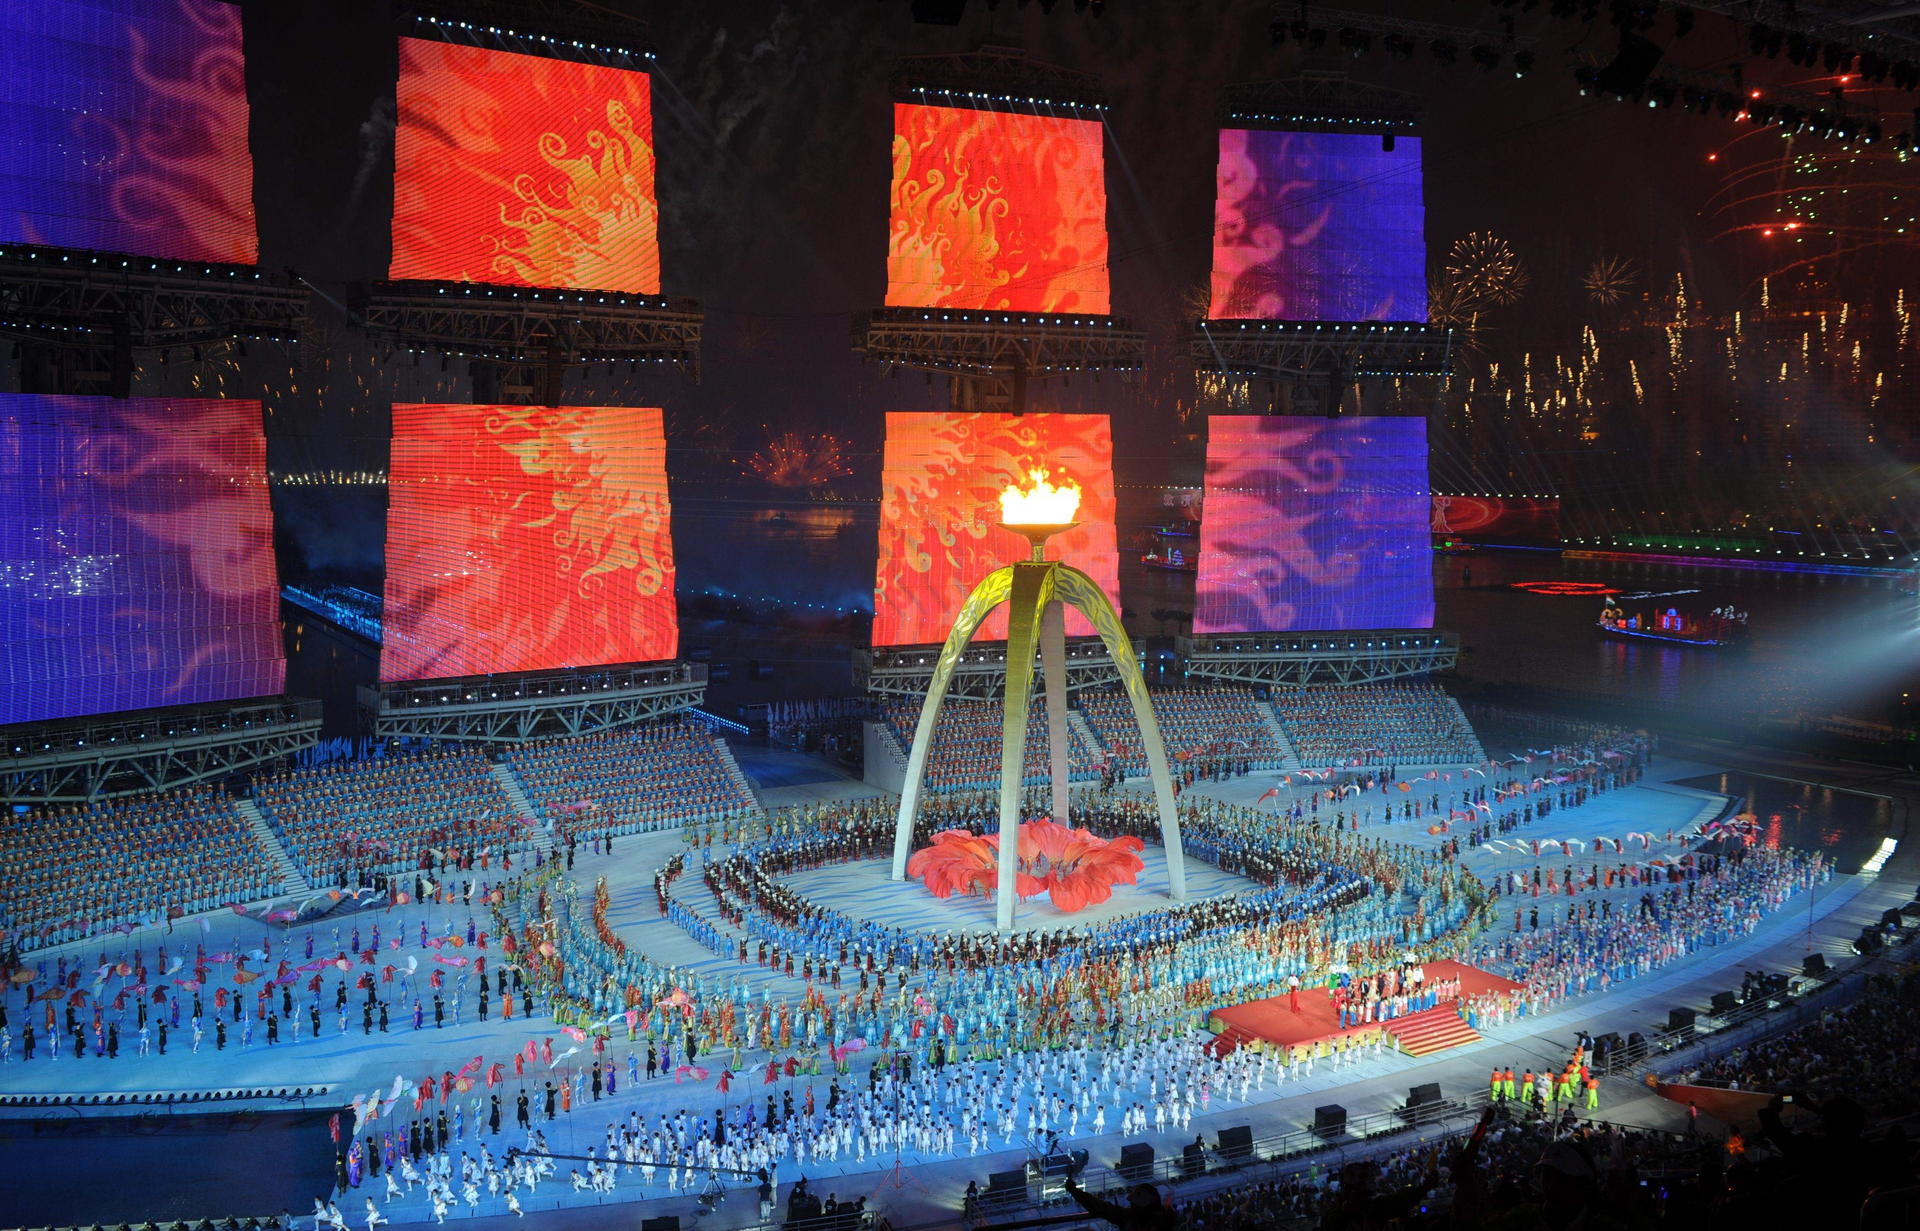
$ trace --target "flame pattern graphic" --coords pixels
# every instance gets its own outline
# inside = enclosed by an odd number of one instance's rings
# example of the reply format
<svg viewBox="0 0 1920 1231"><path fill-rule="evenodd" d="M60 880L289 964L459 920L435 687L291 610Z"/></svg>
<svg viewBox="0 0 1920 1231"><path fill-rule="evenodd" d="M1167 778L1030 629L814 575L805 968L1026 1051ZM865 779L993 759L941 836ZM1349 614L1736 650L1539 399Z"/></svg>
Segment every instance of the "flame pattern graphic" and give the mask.
<svg viewBox="0 0 1920 1231"><path fill-rule="evenodd" d="M1027 540L999 526L1001 491L1036 467L1071 476L1082 488L1076 527L1049 540L1049 556L1079 566L1111 595L1119 593L1110 420L1104 415L941 413L889 413L883 454L881 515L873 633L874 645L942 643L973 584L997 567L1028 558ZM991 615L977 636L982 640L1005 639L1008 619L1003 609ZM1090 635L1093 629L1077 611L1067 611L1068 635Z"/></svg>
<svg viewBox="0 0 1920 1231"><path fill-rule="evenodd" d="M398 404L395 408L387 550L386 634L380 678L389 681L670 659L678 648L662 411L648 408L489 406Z"/></svg>
<svg viewBox="0 0 1920 1231"><path fill-rule="evenodd" d="M402 39L391 276L397 279L452 280L657 295L661 289L649 75L643 72L415 39Z"/></svg>
<svg viewBox="0 0 1920 1231"><path fill-rule="evenodd" d="M888 306L1099 314L1109 313L1103 135L1098 122L896 103L889 242L887 302Z"/></svg>

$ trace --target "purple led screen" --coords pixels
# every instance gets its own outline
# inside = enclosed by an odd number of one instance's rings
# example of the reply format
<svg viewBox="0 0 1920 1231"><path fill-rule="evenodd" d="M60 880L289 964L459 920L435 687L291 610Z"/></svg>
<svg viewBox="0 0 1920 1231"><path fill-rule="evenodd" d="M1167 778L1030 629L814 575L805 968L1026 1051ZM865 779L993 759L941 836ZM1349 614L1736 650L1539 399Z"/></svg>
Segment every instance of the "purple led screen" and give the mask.
<svg viewBox="0 0 1920 1231"><path fill-rule="evenodd" d="M0 395L0 606L0 724L269 695L283 692L285 672L267 485L261 404L257 401Z"/></svg>
<svg viewBox="0 0 1920 1231"><path fill-rule="evenodd" d="M1427 306L1421 147L1418 138L1399 137L1392 152L1383 151L1379 134L1224 130L1220 134L1210 318L1306 321L1427 321Z"/></svg>
<svg viewBox="0 0 1920 1231"><path fill-rule="evenodd" d="M104 250L179 260L253 263L257 250L239 6L216 0L25 0L0 6L0 241Z"/></svg>
<svg viewBox="0 0 1920 1231"><path fill-rule="evenodd" d="M1214 416L1209 421L1194 633L1431 628L1434 611L1426 422L1419 418L1353 418Z"/></svg>

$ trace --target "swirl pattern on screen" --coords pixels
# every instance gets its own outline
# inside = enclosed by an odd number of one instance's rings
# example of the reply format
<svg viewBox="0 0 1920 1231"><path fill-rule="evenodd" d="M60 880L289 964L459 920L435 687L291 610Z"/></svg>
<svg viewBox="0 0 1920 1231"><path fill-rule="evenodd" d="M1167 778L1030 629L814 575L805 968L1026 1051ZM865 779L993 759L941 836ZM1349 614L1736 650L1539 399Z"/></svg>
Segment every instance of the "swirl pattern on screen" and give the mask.
<svg viewBox="0 0 1920 1231"><path fill-rule="evenodd" d="M1432 501L1431 532L1438 535L1470 536L1483 541L1496 541L1532 545L1557 545L1559 500L1552 497L1515 497L1435 494Z"/></svg>
<svg viewBox="0 0 1920 1231"><path fill-rule="evenodd" d="M252 263L258 256L239 7L217 0L36 0L0 6L0 241L124 252L165 259Z"/></svg>
<svg viewBox="0 0 1920 1231"><path fill-rule="evenodd" d="M259 401L77 397L0 393L0 635L0 724L279 694L286 679Z"/></svg>
<svg viewBox="0 0 1920 1231"><path fill-rule="evenodd" d="M1418 138L1399 137L1394 152L1384 151L1378 134L1224 130L1220 134L1210 318L1312 321L1427 320L1421 148Z"/></svg>
<svg viewBox="0 0 1920 1231"><path fill-rule="evenodd" d="M1095 121L896 103L888 263L887 306L1098 314L1109 313L1103 126Z"/></svg>
<svg viewBox="0 0 1920 1231"><path fill-rule="evenodd" d="M649 75L645 72L431 41L401 39L390 276L395 279L439 280L654 294L661 292Z"/></svg>
<svg viewBox="0 0 1920 1231"><path fill-rule="evenodd" d="M1214 416L1209 424L1194 633L1431 628L1434 611L1426 423L1420 418Z"/></svg>
<svg viewBox="0 0 1920 1231"><path fill-rule="evenodd" d="M381 680L387 682L671 659L677 651L675 587L662 413L659 409L498 405L395 404L393 411Z"/></svg>
<svg viewBox="0 0 1920 1231"><path fill-rule="evenodd" d="M1031 551L1025 538L999 527L999 492L1037 466L1074 479L1082 490L1076 528L1049 539L1047 556L1075 564L1117 599L1118 575L1110 422L1105 415L929 413L888 413L884 450L873 644L881 646L943 643L971 587L997 567L1027 558ZM1008 616L1003 608L993 613L975 640L1005 640ZM1077 612L1068 611L1068 635L1091 635L1092 628Z"/></svg>

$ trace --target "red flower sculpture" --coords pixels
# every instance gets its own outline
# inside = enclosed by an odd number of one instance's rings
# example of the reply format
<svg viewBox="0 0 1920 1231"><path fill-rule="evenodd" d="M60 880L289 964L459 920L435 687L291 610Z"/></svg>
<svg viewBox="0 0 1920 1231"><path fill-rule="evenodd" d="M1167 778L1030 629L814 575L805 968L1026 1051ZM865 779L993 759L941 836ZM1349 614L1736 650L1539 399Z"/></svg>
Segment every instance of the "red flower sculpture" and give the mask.
<svg viewBox="0 0 1920 1231"><path fill-rule="evenodd" d="M1056 908L1069 914L1110 899L1115 884L1133 884L1145 865L1139 854L1145 845L1135 836L1106 840L1090 832L1045 819L1023 823L1019 829L1015 891L1023 899L1047 893ZM991 897L998 881L998 835L977 835L964 830L946 830L934 835L933 844L913 854L908 865L908 875L919 878L934 895L943 899L956 893Z"/></svg>

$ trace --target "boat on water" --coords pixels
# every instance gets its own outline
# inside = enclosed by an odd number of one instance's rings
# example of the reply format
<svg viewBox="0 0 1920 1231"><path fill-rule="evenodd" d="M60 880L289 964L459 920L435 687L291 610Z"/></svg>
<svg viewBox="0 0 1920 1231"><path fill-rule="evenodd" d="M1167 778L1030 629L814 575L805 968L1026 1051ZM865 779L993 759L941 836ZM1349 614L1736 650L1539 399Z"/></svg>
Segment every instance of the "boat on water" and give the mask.
<svg viewBox="0 0 1920 1231"><path fill-rule="evenodd" d="M1150 550L1140 557L1140 562L1147 567L1172 572L1193 573L1197 571L1197 561L1176 547L1163 553L1157 550Z"/></svg>
<svg viewBox="0 0 1920 1231"><path fill-rule="evenodd" d="M1629 612L1622 604L1622 599L1609 599L1596 623L1603 635L1623 640L1644 641L1699 648L1727 648L1743 643L1747 633L1746 613L1728 607L1716 608L1703 617L1688 617L1674 607L1646 612Z"/></svg>

